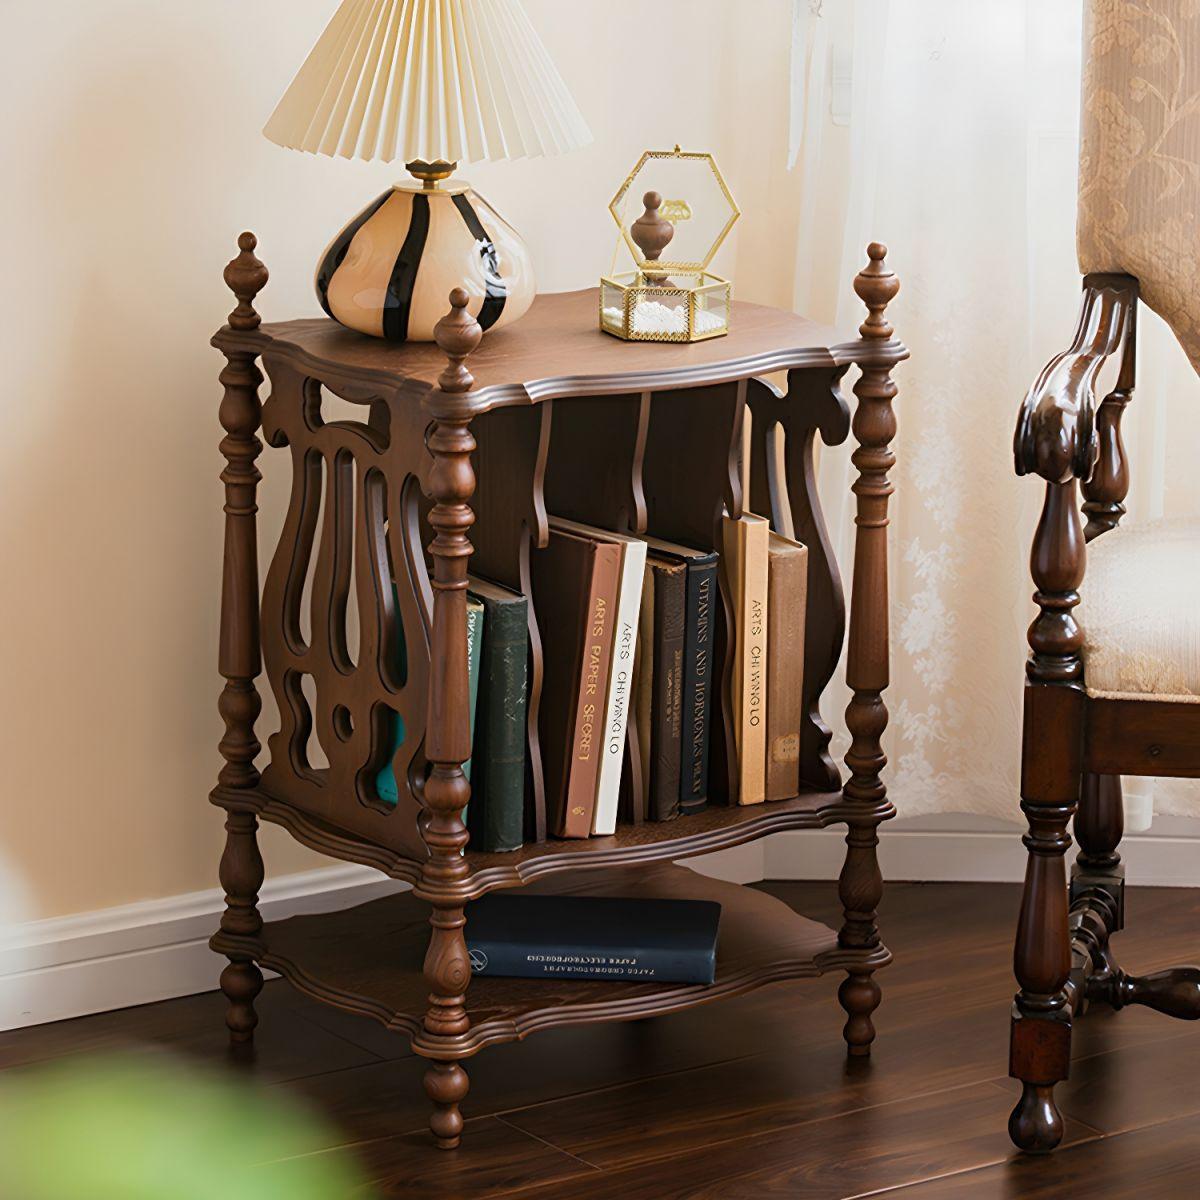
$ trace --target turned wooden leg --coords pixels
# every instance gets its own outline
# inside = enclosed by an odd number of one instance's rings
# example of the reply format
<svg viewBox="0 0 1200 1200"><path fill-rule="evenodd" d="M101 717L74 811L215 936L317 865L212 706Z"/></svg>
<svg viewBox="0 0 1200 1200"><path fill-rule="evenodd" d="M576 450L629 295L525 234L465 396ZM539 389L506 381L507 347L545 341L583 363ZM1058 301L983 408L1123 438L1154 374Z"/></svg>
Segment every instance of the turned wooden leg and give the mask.
<svg viewBox="0 0 1200 1200"><path fill-rule="evenodd" d="M852 488L856 497L856 532L846 680L854 692L845 714L852 741L845 760L850 776L842 792L848 808L847 853L839 880L839 895L844 908L844 923L838 937L841 947L865 952L881 948L875 913L884 889L877 859L877 826L893 812L880 775L887 761L880 743L889 718L882 696L889 679L887 530L889 497L894 489L887 475L896 460L889 446L897 430L893 404L897 389L889 374L895 357L889 354L893 331L884 314L887 305L900 289L898 279L886 266L884 245L873 243L868 247L869 265L855 278L855 290L870 312L860 331L863 341L860 377L854 388L857 404L851 426L858 445L851 458L859 474ZM843 1032L850 1056L868 1056L875 1032L871 1016L880 1002L880 989L873 977L874 967L852 966L838 993L848 1018Z"/></svg>
<svg viewBox="0 0 1200 1200"><path fill-rule="evenodd" d="M256 839L257 821L252 813L229 811L226 821L226 843L220 865L220 880L225 892L226 908L221 921L221 930L224 934L254 937L262 930L262 921L257 907L258 893L264 878L264 866ZM220 975L220 986L228 1002L226 1021L232 1044L251 1042L258 1018L253 1004L264 983L261 971L249 955L228 953L229 962Z"/></svg>
<svg viewBox="0 0 1200 1200"><path fill-rule="evenodd" d="M226 728L218 749L225 761L217 779L221 790L253 789L260 779L254 761L260 749L254 727L262 705L254 682L261 669L256 521L256 490L260 475L255 462L262 447L257 435L262 416L257 390L263 379L252 353L226 352L227 363L219 378L225 388L219 414L225 435L219 447L227 462L221 476L225 494L225 529L218 669L226 681L217 706ZM257 902L265 871L256 840L257 822L253 812L228 805L225 825L226 841L218 872L227 905L220 924L221 934L252 940L263 928ZM249 953L227 952L228 961L219 982L228 1002L226 1021L233 1044L250 1042L258 1019L253 1003L262 987L262 974ZM239 302L227 319L230 329L248 331L257 328L261 320L252 305L255 297L268 280L267 268L253 255L257 244L254 234L244 232L239 239L239 254L225 267L224 278Z"/></svg>
<svg viewBox="0 0 1200 1200"><path fill-rule="evenodd" d="M1010 1116L1009 1133L1017 1147L1028 1152L1045 1154L1060 1143L1064 1126L1053 1099L1053 1086L1068 1076L1072 1013L1066 989L1071 969L1071 938L1068 916L1068 893L1064 856L1072 841L1067 830L1079 799L1082 779L1082 737L1086 697L1080 685L1082 635L1073 617L1084 570L1084 539L1073 478L1065 483L1047 482L1045 504L1035 537L1031 563L1039 612L1027 633L1032 653L1028 662L1024 709L1021 790L1028 831L1024 839L1028 858L1014 953L1014 972L1020 988L1013 1005L1010 1050L1010 1074L1023 1082L1022 1096Z"/></svg>
<svg viewBox="0 0 1200 1200"><path fill-rule="evenodd" d="M1124 866L1117 851L1123 832L1123 809L1120 776L1089 774L1083 776L1079 807L1074 820L1075 837L1080 848L1071 872L1070 893L1072 938L1086 943L1086 951L1091 960L1091 981L1116 971L1109 942L1110 936L1124 927Z"/></svg>
<svg viewBox="0 0 1200 1200"><path fill-rule="evenodd" d="M426 1093L434 1106L430 1121L430 1127L438 1148L452 1149L460 1145L463 1121L459 1106L466 1096L469 1088L467 1073L460 1062L432 1062L426 1072L423 1080Z"/></svg>
<svg viewBox="0 0 1200 1200"><path fill-rule="evenodd" d="M459 1144L463 1122L458 1106L467 1092L467 1073L457 1062L437 1060L447 1041L464 1037L471 1028L465 1005L471 972L464 932L465 886L471 872L464 854L469 834L460 817L470 798L470 787L461 766L471 753L468 705L467 614L468 563L473 548L467 535L475 519L470 504L476 486L471 456L477 445L470 430L471 404L465 395L474 383L464 361L483 335L479 325L466 311L468 293L458 288L451 295L452 311L435 328L436 341L450 361L439 380L440 389L424 402L434 421L426 440L432 455L428 488L434 504L428 519L436 535L429 548L434 566L426 752L432 768L423 788L422 834L430 855L414 893L432 904L430 942L423 966L430 1001L416 1049L434 1060L425 1077L425 1088L434 1106L430 1126L437 1146L450 1150Z"/></svg>
<svg viewBox="0 0 1200 1200"><path fill-rule="evenodd" d="M1010 1075L1022 1081L1023 1092L1009 1119L1009 1133L1015 1145L1027 1152L1044 1153L1054 1149L1062 1139L1064 1125L1053 1099L1053 1086L1068 1075L1071 1025L1071 1013L1065 991L1070 969L1070 946L1064 854L1071 841L1066 831L1073 806L1039 804L1027 800L1022 803L1030 826L1025 841L1029 853L1014 955L1014 970L1020 989L1013 1006L1010 1051Z"/></svg>
<svg viewBox="0 0 1200 1200"><path fill-rule="evenodd" d="M846 837L847 853L839 880L839 897L844 907L844 923L839 935L839 944L859 948L877 947L881 942L876 921L876 908L882 896L883 882L877 859L877 821L850 826ZM838 1000L848 1017L842 1032L850 1057L867 1057L876 1034L872 1016L881 1001L881 989L874 977L874 968L848 970L846 978L839 987Z"/></svg>

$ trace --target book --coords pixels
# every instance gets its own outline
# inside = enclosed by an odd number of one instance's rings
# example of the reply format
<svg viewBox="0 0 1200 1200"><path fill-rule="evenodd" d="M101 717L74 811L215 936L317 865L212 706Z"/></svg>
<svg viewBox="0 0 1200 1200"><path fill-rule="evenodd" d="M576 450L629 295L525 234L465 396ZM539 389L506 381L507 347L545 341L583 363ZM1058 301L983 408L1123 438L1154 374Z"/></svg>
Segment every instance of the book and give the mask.
<svg viewBox="0 0 1200 1200"><path fill-rule="evenodd" d="M682 696L682 727L680 777L680 807L683 814L701 810L707 803L709 750L712 719L714 682L713 657L715 609L718 587L717 581L718 555L714 552L690 548L647 536L647 545L660 555L684 561L687 565L686 616Z"/></svg>
<svg viewBox="0 0 1200 1200"><path fill-rule="evenodd" d="M634 709L631 715L637 729L637 744L641 777L641 796L634 798L643 820L649 817L648 797L650 788L651 738L651 716L653 692L653 660L655 611L654 598L654 575L648 566L644 573L634 671Z"/></svg>
<svg viewBox="0 0 1200 1200"><path fill-rule="evenodd" d="M600 541L551 528L547 547L532 551L531 568L535 605L543 651L544 677L538 720L548 819L557 837L590 837L602 744L603 704L613 641L621 552L617 542Z"/></svg>
<svg viewBox="0 0 1200 1200"><path fill-rule="evenodd" d="M722 518L723 559L734 611L735 639L731 703L737 753L738 802L742 804L759 803L765 799L767 619L768 591L768 545L769 522L764 518L746 512L739 518Z"/></svg>
<svg viewBox="0 0 1200 1200"><path fill-rule="evenodd" d="M788 799L798 793L800 778L800 730L803 711L803 679L808 558L807 546L772 531L768 539L767 670L765 800Z"/></svg>
<svg viewBox="0 0 1200 1200"><path fill-rule="evenodd" d="M615 542L621 547L621 570L615 619L614 638L604 707L603 746L592 825L592 835L605 836L613 834L616 828L628 717L631 705L634 662L647 549L645 541L630 535L612 533L558 518L550 518L551 526L584 536Z"/></svg>
<svg viewBox="0 0 1200 1200"><path fill-rule="evenodd" d="M468 698L470 739L473 746L476 726L477 707L480 672L480 661L484 622L484 610L482 602L478 598L468 595L467 603ZM462 767L465 778L471 780L472 759L468 758Z"/></svg>
<svg viewBox="0 0 1200 1200"><path fill-rule="evenodd" d="M483 605L483 633L480 660L476 731L472 753L476 763L468 820L472 847L488 852L511 851L523 845L527 719L529 642L527 597L496 584L473 576L469 579L470 595Z"/></svg>
<svg viewBox="0 0 1200 1200"><path fill-rule="evenodd" d="M468 597L467 612L469 726L472 745L474 740L479 674L480 648L483 623L483 607L481 603ZM377 797L386 804L398 804L398 787L393 768L393 757L406 738L403 718L393 711L392 720L391 745L387 760L377 774L375 784ZM399 638L398 666L403 670L405 660L402 632ZM471 759L467 758L462 767L464 775L469 782L471 777ZM469 806L463 810L463 821L467 820Z"/></svg>
<svg viewBox="0 0 1200 1200"><path fill-rule="evenodd" d="M498 891L467 905L465 933L472 972L479 975L534 978L709 983L714 982L720 905L711 901L576 896L543 896Z"/></svg>
<svg viewBox="0 0 1200 1200"><path fill-rule="evenodd" d="M680 813L680 761L682 733L683 656L686 625L686 564L652 554L647 561L647 573L653 578L654 600L653 645L650 689L648 815L652 820L673 820Z"/></svg>

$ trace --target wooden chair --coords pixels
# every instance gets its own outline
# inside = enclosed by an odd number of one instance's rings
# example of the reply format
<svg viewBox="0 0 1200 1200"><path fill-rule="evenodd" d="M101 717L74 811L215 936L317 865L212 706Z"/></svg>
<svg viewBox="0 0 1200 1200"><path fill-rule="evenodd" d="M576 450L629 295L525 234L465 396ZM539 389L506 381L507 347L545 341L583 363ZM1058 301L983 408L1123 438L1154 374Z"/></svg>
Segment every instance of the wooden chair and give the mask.
<svg viewBox="0 0 1200 1200"><path fill-rule="evenodd" d="M1015 947L1016 996L1012 1016L1010 1073L1024 1085L1008 1126L1015 1145L1028 1152L1050 1152L1062 1138L1063 1124L1053 1100L1054 1085L1068 1076L1071 1024L1091 1003L1144 1004L1176 1017L1200 1018L1200 968L1176 968L1138 979L1118 968L1109 940L1124 924L1121 775L1200 777L1200 520L1121 527L1130 478L1119 423L1133 393L1138 297L1164 316L1200 370L1200 25L1190 0L1087 0L1078 237L1084 296L1073 342L1045 366L1023 403L1015 438L1016 471L1045 480L1045 503L1033 543L1031 563L1038 613L1029 630L1021 789L1029 857ZM1115 385L1096 409L1095 381L1109 358L1119 367ZM1071 818L1080 848L1068 886L1064 861Z"/></svg>

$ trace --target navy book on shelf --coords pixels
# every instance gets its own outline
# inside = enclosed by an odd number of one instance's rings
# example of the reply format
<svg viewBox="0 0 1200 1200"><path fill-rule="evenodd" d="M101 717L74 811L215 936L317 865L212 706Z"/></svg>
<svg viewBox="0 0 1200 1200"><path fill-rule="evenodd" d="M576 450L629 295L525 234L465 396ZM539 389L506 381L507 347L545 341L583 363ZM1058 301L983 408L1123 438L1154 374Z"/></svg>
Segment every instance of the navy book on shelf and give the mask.
<svg viewBox="0 0 1200 1200"><path fill-rule="evenodd" d="M710 984L714 981L720 905L710 901L573 896L548 896L504 892L491 894L468 905L465 933L473 972L481 976L691 983Z"/></svg>

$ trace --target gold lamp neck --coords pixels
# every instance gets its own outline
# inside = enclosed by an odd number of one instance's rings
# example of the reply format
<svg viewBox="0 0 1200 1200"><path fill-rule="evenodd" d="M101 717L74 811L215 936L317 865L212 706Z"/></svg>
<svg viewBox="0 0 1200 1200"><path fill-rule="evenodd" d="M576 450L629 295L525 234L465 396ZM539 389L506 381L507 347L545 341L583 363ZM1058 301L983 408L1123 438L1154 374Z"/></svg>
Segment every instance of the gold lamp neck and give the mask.
<svg viewBox="0 0 1200 1200"><path fill-rule="evenodd" d="M457 162L449 162L441 159L431 162L420 160L414 160L405 164L406 170L417 179L421 181L424 190L437 190L440 182L448 178L457 168Z"/></svg>

